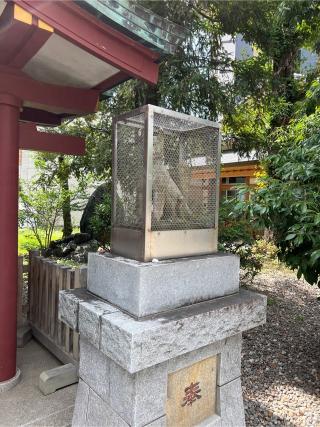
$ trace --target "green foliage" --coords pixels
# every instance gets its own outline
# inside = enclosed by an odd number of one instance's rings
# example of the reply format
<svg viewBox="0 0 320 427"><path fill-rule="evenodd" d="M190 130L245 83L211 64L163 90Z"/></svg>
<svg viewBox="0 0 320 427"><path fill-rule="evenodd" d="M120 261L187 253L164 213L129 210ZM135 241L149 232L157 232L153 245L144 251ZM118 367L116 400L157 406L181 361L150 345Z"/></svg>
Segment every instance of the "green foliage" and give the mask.
<svg viewBox="0 0 320 427"><path fill-rule="evenodd" d="M33 231L28 228L20 228L18 234L18 251L19 255L27 255L30 250L40 249L39 243ZM62 238L62 230L54 229L52 236L52 240L57 240ZM45 238L45 230L38 229L38 233L43 241Z"/></svg>
<svg viewBox="0 0 320 427"><path fill-rule="evenodd" d="M240 257L240 265L243 273L241 278L242 282L251 282L256 275L261 271L263 256L254 250L255 235L257 234L258 230L243 216L235 219L231 217L231 215L235 200L222 202L219 213L219 250L235 254Z"/></svg>
<svg viewBox="0 0 320 427"><path fill-rule="evenodd" d="M320 144L320 110L316 109L314 113L309 116L298 116L278 135L282 145L278 153L267 158L265 162L268 174L262 181L257 189L251 191L250 201L239 202L236 208L237 212L248 214L253 222L273 230L275 242L278 249L278 256L280 260L285 262L291 269L296 269L298 278L302 276L311 284L320 284L320 236L319 232L320 220L320 164L319 160Z"/></svg>
<svg viewBox="0 0 320 427"><path fill-rule="evenodd" d="M253 249L253 252L264 259L264 260L273 261L277 259L278 250L273 241L267 240L263 238L262 238L255 241Z"/></svg>
<svg viewBox="0 0 320 427"><path fill-rule="evenodd" d="M91 219L90 226L94 236L99 236L98 241L104 245L110 243L111 225L111 217L112 213L111 208L111 195L106 193L101 203L96 205L94 213Z"/></svg>
<svg viewBox="0 0 320 427"><path fill-rule="evenodd" d="M37 182L34 182L26 184L21 183L20 190L20 199L19 222L21 228L27 227L30 228L37 241L40 248L42 249L48 246L52 238L58 219L61 218L62 208L66 195L65 193L61 192L57 186L48 188Z"/></svg>
<svg viewBox="0 0 320 427"><path fill-rule="evenodd" d="M220 206L219 213L219 242L222 244L233 244L236 242L240 244L244 243L252 245L255 239L256 230L245 217L232 218L232 213L234 205L237 201L233 200L228 200L222 201Z"/></svg>

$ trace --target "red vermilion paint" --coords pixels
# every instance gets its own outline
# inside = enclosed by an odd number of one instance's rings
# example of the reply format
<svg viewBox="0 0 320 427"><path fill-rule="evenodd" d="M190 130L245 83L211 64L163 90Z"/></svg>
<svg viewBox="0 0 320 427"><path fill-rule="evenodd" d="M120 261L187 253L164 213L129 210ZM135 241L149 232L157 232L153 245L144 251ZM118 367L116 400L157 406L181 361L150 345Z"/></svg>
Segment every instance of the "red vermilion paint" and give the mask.
<svg viewBox="0 0 320 427"><path fill-rule="evenodd" d="M17 251L18 229L18 160L19 152L18 148L19 138L19 114L20 102L16 97L6 94L0 94L0 382L10 379L16 375L16 348L17 302Z"/></svg>

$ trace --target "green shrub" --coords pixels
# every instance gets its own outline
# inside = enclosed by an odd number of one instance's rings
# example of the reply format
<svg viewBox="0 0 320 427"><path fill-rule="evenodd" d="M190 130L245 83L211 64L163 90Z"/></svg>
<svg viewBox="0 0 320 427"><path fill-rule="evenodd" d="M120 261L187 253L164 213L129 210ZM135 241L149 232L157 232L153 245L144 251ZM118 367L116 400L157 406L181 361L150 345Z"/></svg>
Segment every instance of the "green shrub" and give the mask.
<svg viewBox="0 0 320 427"><path fill-rule="evenodd" d="M271 241L269 241L265 239L260 239L256 240L253 246L253 253L266 259L272 261L277 260L278 250L275 244Z"/></svg>
<svg viewBox="0 0 320 427"><path fill-rule="evenodd" d="M232 216L232 211L235 201L233 200L228 200L221 203L219 215L219 250L235 254L240 257L241 277L242 282L250 282L261 270L263 257L259 253L255 252L254 248L255 238L262 231L255 227L247 220L245 216L235 219Z"/></svg>

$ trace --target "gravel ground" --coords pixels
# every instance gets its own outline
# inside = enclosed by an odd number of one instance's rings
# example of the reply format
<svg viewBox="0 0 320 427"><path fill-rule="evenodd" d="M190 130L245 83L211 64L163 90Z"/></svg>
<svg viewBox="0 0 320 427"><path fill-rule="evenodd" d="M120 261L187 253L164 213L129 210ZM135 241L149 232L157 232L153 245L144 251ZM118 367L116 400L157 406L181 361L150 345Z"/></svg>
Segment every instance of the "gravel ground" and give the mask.
<svg viewBox="0 0 320 427"><path fill-rule="evenodd" d="M259 274L249 288L262 293L268 296L268 312L266 324L243 335L243 374L242 379L247 426L275 426L320 427L320 320L319 316L320 304L320 290L316 287L308 285L305 281L296 279L294 274L277 267Z"/></svg>

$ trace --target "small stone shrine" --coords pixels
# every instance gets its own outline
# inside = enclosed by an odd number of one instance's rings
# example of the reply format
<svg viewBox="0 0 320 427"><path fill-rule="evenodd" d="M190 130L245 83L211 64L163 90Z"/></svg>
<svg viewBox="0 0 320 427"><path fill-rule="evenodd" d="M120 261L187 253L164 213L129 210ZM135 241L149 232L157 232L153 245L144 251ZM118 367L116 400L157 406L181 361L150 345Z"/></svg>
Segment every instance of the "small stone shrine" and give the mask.
<svg viewBox="0 0 320 427"><path fill-rule="evenodd" d="M266 319L266 297L239 288L239 260L237 256L217 252L218 195L220 153L218 124L149 105L114 119L113 130L114 151L113 162L113 217L111 255L89 254L87 291L82 289L60 292L60 319L80 334L80 352L79 383L72 426L190 427L194 426L237 427L245 425L241 383L241 333L264 323Z"/></svg>

